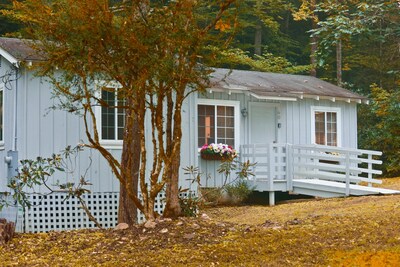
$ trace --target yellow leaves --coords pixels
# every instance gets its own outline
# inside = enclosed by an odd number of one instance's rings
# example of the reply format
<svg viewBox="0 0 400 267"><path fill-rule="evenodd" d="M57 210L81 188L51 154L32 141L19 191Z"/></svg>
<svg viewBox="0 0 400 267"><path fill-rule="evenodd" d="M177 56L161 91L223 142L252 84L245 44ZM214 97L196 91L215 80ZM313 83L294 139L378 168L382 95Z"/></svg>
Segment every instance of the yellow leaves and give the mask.
<svg viewBox="0 0 400 267"><path fill-rule="evenodd" d="M135 226L126 231L101 231L87 230L41 234L18 235L13 241L0 249L1 263L6 266L17 263L22 266L95 266L99 265L114 266L168 266L177 265L202 266L213 263L222 266L299 266L398 266L400 262L400 244L398 220L400 196L389 196L385 197L364 197L340 199L315 200L272 206L222 207L205 210L214 220L190 219L180 219L180 224L175 221L161 223L153 230L148 229L144 232L140 226ZM267 220L281 223L283 227L277 230L259 225ZM400 185L400 179L395 179L393 183ZM164 228L168 229L167 234L159 231ZM293 224L294 218L298 218L298 223ZM222 222L228 220L235 223ZM245 223L253 226L241 225ZM190 234L191 238L184 238Z"/></svg>
<svg viewBox="0 0 400 267"><path fill-rule="evenodd" d="M371 86L371 90L372 96L375 101L377 104L378 110L377 108L376 114L379 116L385 116L388 114L388 110L389 106L388 100L390 97L390 93L385 90L377 85L376 84L372 84Z"/></svg>
<svg viewBox="0 0 400 267"><path fill-rule="evenodd" d="M347 71L351 70L351 68L349 64L347 63L345 63L342 67L342 71Z"/></svg>
<svg viewBox="0 0 400 267"><path fill-rule="evenodd" d="M293 19L296 21L312 19L316 22L318 21L318 17L314 14L313 10L315 9L315 2L314 4L310 3L309 2L304 0L301 5L298 11L294 10L292 16L293 14Z"/></svg>
<svg viewBox="0 0 400 267"><path fill-rule="evenodd" d="M332 262L336 266L400 266L400 254L395 251L384 251L370 252L366 252L355 250L351 251L339 251L334 254L334 259L333 257Z"/></svg>
<svg viewBox="0 0 400 267"><path fill-rule="evenodd" d="M215 26L215 29L217 30L221 30L219 31L224 32L230 29L231 29L231 27L230 22L224 22L222 19L218 21L217 22Z"/></svg>

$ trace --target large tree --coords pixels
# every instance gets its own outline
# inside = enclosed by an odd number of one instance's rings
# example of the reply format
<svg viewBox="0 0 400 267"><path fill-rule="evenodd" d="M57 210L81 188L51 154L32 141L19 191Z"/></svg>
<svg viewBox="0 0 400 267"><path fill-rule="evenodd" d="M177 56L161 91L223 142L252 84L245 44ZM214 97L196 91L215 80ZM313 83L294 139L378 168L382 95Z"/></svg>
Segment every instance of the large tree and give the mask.
<svg viewBox="0 0 400 267"><path fill-rule="evenodd" d="M116 178L120 181L122 195L119 221L134 223L136 207L142 211L147 220L153 220L157 215L154 210L155 200L160 191L165 189L167 194L165 216L174 217L180 215L180 209L178 195L178 181L182 135L181 128L181 115L182 103L190 93L205 88L210 70L205 65L214 56L204 48L217 39L210 32L232 20L222 17L235 0L204 1L183 0L173 1L150 1L64 0L51 1L29 0L22 2L14 1L14 11L10 14L26 24L28 37L37 41L33 44L39 53L44 53L46 60L36 66L39 75L48 77L54 85L54 94L60 99L60 107L81 114L86 128L87 142L85 146L97 150L108 162ZM122 162L102 146L94 108L99 105L105 108L116 109L125 113L125 128L123 136ZM199 23L197 10L208 10L214 13L213 17ZM101 92L115 94L118 98L117 104L111 103L102 99ZM146 117L150 118L150 124L146 123ZM146 135L146 130L151 132L151 136ZM141 195L136 194L139 187Z"/></svg>

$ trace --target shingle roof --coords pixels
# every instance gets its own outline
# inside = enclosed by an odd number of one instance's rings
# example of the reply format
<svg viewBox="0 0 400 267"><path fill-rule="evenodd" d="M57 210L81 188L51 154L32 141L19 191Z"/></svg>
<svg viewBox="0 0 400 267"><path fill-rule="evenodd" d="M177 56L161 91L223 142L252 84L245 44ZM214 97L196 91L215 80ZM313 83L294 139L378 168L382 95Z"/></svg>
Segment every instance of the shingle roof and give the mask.
<svg viewBox="0 0 400 267"><path fill-rule="evenodd" d="M308 97L317 98L337 98L340 100L366 101L366 98L357 94L340 87L310 76L272 73L254 71L234 70L218 68L211 75L211 89L235 92L236 91L245 91L259 98L278 98L283 98L295 100L299 98ZM0 37L0 50L2 49L18 61L39 61L44 60L44 56L37 53L29 44L33 41L14 38L8 38Z"/></svg>
<svg viewBox="0 0 400 267"><path fill-rule="evenodd" d="M343 100L367 100L367 98L340 87L311 76L272 73L252 71L221 69L215 69L215 72L211 74L211 87L214 89L235 92L235 90L246 91L255 96L261 98L275 97L280 98L291 98L295 99L305 97L320 98L337 98Z"/></svg>
<svg viewBox="0 0 400 267"><path fill-rule="evenodd" d="M33 42L30 40L14 38L8 38L0 37L0 48L4 49L4 50L17 60L20 61L40 61L44 59L43 55L41 55L28 44Z"/></svg>

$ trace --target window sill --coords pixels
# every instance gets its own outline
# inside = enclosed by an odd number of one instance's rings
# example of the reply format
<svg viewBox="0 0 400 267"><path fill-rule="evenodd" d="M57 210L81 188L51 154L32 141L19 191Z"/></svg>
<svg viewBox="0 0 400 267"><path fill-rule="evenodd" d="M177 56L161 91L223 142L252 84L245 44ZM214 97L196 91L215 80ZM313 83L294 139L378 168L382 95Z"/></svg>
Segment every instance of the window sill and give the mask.
<svg viewBox="0 0 400 267"><path fill-rule="evenodd" d="M101 146L105 148L106 149L111 149L122 150L123 146L123 141L121 140L104 140L100 141Z"/></svg>

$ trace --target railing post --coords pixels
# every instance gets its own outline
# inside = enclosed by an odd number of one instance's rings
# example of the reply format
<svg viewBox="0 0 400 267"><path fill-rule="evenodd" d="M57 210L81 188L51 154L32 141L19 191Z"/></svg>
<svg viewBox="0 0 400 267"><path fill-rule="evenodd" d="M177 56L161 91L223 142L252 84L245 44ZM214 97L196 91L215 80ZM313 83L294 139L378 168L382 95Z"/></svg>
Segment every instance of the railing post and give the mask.
<svg viewBox="0 0 400 267"><path fill-rule="evenodd" d="M346 154L346 189L345 193L347 197L348 196L350 195L350 152L347 151Z"/></svg>
<svg viewBox="0 0 400 267"><path fill-rule="evenodd" d="M372 187L372 183L370 181L372 180L373 176L372 172L373 168L372 163L372 154L368 154L368 161L369 159L368 166L368 181L369 179L368 186L371 187Z"/></svg>
<svg viewBox="0 0 400 267"><path fill-rule="evenodd" d="M274 169L273 171L274 167L275 156L273 152L273 143L270 143L268 146L268 191L274 191L273 187Z"/></svg>
<svg viewBox="0 0 400 267"><path fill-rule="evenodd" d="M293 162L293 148L291 144L287 144L286 147L286 176L287 190L289 191L293 191L293 167L294 169Z"/></svg>

